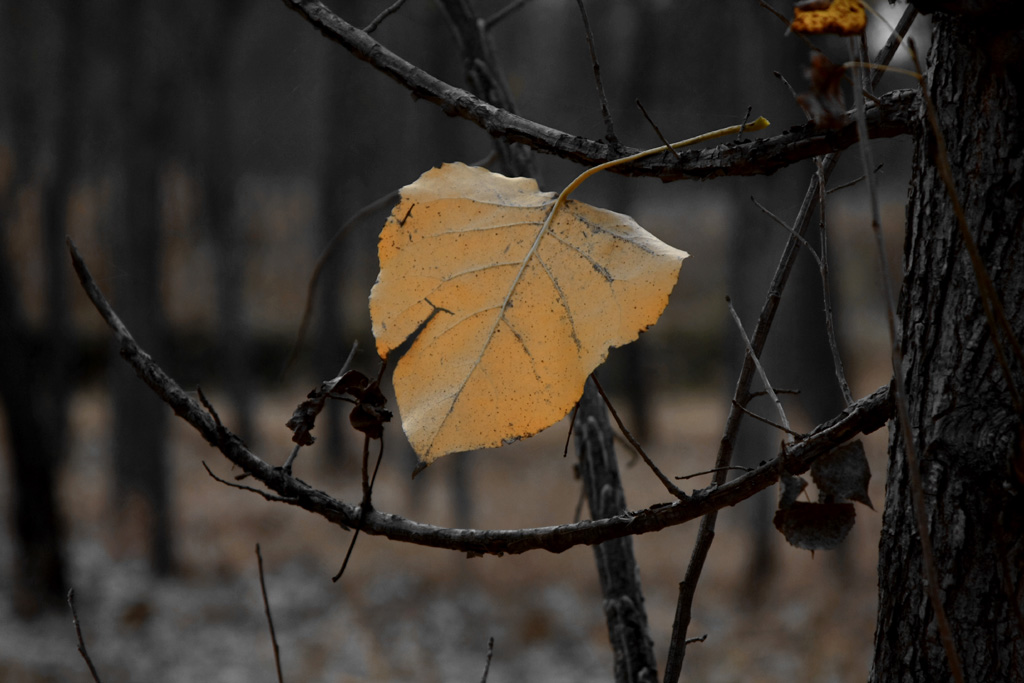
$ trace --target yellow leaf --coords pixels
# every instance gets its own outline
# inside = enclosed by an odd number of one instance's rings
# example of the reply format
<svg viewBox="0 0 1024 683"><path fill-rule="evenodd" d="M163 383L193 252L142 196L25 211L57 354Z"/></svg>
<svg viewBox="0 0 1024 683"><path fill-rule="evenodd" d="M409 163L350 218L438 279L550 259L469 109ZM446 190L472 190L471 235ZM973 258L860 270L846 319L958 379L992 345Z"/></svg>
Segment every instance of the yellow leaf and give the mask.
<svg viewBox="0 0 1024 683"><path fill-rule="evenodd" d="M798 6L794 8L794 19L791 25L792 30L799 33L812 34L822 34L826 33L846 36L859 34L863 32L866 25L866 17L865 10L860 0L832 0L831 4L823 9L802 9Z"/></svg>
<svg viewBox="0 0 1024 683"><path fill-rule="evenodd" d="M586 378L605 358L609 348L630 342L658 319L665 307L686 253L664 244L629 217L570 200L557 204L554 193L542 193L533 179L510 178L456 162L429 171L401 190L401 198L383 229L379 243L380 273L369 300L378 353L384 358L412 337L410 346L395 368L394 384L406 434L424 465L450 452L497 446L537 433L563 418L580 398Z"/></svg>

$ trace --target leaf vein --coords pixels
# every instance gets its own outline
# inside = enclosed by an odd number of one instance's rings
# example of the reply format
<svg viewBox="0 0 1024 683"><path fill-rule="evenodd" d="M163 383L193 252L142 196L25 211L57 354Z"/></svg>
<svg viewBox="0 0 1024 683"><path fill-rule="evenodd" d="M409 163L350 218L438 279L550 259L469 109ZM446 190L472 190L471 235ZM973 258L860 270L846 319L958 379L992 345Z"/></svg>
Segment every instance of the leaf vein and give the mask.
<svg viewBox="0 0 1024 683"><path fill-rule="evenodd" d="M582 345L577 333L575 320L567 297L560 284L557 277L552 272L539 253L536 256L537 261L541 266L547 275L558 295L559 301L563 308L570 327L570 332L578 352L582 350Z"/></svg>

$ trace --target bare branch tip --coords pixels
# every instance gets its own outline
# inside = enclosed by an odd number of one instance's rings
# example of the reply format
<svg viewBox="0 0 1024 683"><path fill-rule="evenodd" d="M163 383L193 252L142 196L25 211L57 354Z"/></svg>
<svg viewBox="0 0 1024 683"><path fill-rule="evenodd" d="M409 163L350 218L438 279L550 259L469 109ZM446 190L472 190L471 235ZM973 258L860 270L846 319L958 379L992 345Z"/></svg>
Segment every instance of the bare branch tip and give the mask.
<svg viewBox="0 0 1024 683"><path fill-rule="evenodd" d="M98 673L87 651L84 641L74 601L74 588L68 590L67 601L72 612L73 624L76 632L77 644L77 649L85 662L95 683L101 683Z"/></svg>

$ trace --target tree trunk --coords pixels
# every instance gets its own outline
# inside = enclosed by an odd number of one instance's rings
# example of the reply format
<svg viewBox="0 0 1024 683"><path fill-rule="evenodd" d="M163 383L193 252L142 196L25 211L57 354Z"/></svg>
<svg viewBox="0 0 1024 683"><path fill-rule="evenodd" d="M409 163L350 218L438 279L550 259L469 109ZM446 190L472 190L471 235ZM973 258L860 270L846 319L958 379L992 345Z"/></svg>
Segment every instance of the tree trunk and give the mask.
<svg viewBox="0 0 1024 683"><path fill-rule="evenodd" d="M326 48L323 67L325 71L323 102L323 144L319 151L318 188L319 209L317 235L319 245L328 246L346 218L343 208L347 199L344 191L346 170L352 162L343 144L347 131L346 118L349 90L341 60L345 56ZM350 257L351 239L346 239L321 270L315 302L316 322L314 342L315 354L313 365L316 377L333 377L341 366L352 343L341 323L342 266ZM325 460L335 467L340 467L346 457L343 433L348 427L341 404L328 401L320 418L326 447Z"/></svg>
<svg viewBox="0 0 1024 683"><path fill-rule="evenodd" d="M1009 379L997 359L975 277L949 194L937 170L935 135L926 123L917 138L907 215L904 286L901 297L902 346L910 428L917 450L941 598L967 681L1024 681L1024 541L1024 477L1020 407L1012 404ZM1000 17L984 26L980 18L935 14L928 83L948 150L955 186L971 232L1004 307L1010 328L1020 337L1024 326L1024 215L1021 209L1024 180L1024 123L1020 93L1024 75L1020 54L1010 56L1003 49L1014 41L1020 46L1021 25ZM949 681L952 674L925 589L920 541L914 519L904 440L899 425L893 425L879 566L879 609L871 681ZM1011 357L1010 372L1018 391L1024 384L1024 368Z"/></svg>
<svg viewBox="0 0 1024 683"><path fill-rule="evenodd" d="M52 396L40 379L45 376L48 344L40 344L39 335L33 334L17 300L17 293L7 265L11 259L0 253L0 306L5 312L0 318L0 395L7 423L11 486L10 509L16 552L13 564L12 597L16 612L23 617L33 616L45 607L55 608L62 605L66 583L63 543L63 524L58 505L56 489L57 467L64 443L58 442L55 426L63 425L66 414L54 415L48 409Z"/></svg>
<svg viewBox="0 0 1024 683"><path fill-rule="evenodd" d="M14 258L25 258L26 254L8 254L6 244L0 244L0 365L0 397L6 418L11 470L10 512L16 547L12 579L14 608L20 616L33 616L45 607L62 608L66 589L63 522L57 499L58 466L66 451L67 415L71 381L69 360L75 345L69 326L64 239L66 232L67 203L73 178L80 124L81 64L84 47L81 32L73 29L82 23L79 2L60 5L58 18L64 35L59 75L61 96L57 103L56 139L51 149L53 170L43 181L42 225L46 279L45 318L41 326L34 326L24 310L13 269ZM8 81L9 137L15 168L0 197L0 236L15 214L17 192L33 182L43 133L40 123L44 99L34 87L31 54L38 38L32 9L16 3L4 3L0 20L0 38Z"/></svg>
<svg viewBox="0 0 1024 683"><path fill-rule="evenodd" d="M654 683L657 679L657 668L644 605L644 598L631 536L595 544L594 550L604 601L604 609L615 661L615 683ZM601 519L622 514L627 508L619 472L606 408L592 380L588 379L573 427L580 471L587 497L592 519Z"/></svg>
<svg viewBox="0 0 1024 683"><path fill-rule="evenodd" d="M123 12L116 22L119 35L126 36L123 45L122 107L124 138L121 152L123 173L123 212L114 223L112 256L120 275L115 281L115 293L120 314L138 338L157 358L164 354L165 326L159 288L160 276L160 179L161 145L172 128L172 99L168 84L159 78L146 44L147 5L131 2L122 4ZM115 508L128 529L144 531L152 568L158 574L168 574L174 571L170 477L166 444L168 412L159 399L142 387L130 369L119 363L111 366L111 388L115 413L113 455ZM124 515L141 514L141 520L124 519Z"/></svg>
<svg viewBox="0 0 1024 683"><path fill-rule="evenodd" d="M204 148L203 169L208 230L215 250L216 352L223 374L223 381L235 410L236 431L243 439L251 441L254 435L253 419L255 390L250 375L252 371L252 344L245 313L245 266L249 251L236 206L236 186L239 176L239 166L232 138L234 123L231 109L233 77L231 59L238 40L240 2L223 0L212 6L204 76L209 101L207 139Z"/></svg>

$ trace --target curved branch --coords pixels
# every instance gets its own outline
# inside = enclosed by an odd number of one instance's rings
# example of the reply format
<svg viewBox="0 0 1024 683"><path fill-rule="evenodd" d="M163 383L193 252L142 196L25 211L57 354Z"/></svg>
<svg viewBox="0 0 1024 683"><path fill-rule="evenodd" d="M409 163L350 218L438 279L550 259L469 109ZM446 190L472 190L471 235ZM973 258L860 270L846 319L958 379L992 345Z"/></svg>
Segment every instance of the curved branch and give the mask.
<svg viewBox="0 0 1024 683"><path fill-rule="evenodd" d="M480 555L516 554L539 549L557 553L578 545L591 545L628 535L648 533L687 522L723 507L732 506L776 482L783 471L796 474L806 471L815 459L858 434L869 433L885 424L893 411L887 386L854 403L832 420L817 427L806 439L789 446L778 456L726 484L697 491L688 499L666 503L608 518L553 526L508 530L453 529L424 524L384 512L340 501L260 459L238 438L193 399L138 345L98 288L71 239L67 239L73 265L85 292L115 334L122 356L150 388L209 443L234 464L291 504L308 510L348 530L358 524L361 532L400 541Z"/></svg>
<svg viewBox="0 0 1024 683"><path fill-rule="evenodd" d="M467 119L497 138L525 144L537 151L554 155L585 166L593 166L642 151L626 147L616 149L607 143L570 134L530 120L490 104L466 91L442 81L393 53L366 33L346 22L317 0L284 0L286 5L304 17L325 36L406 88L415 97L432 102L448 114ZM836 131L823 131L810 124L794 128L779 135L754 141L734 142L703 150L681 153L679 159L668 153L647 158L630 165L614 168L613 172L631 176L654 176L666 181L769 174L798 161L847 148L857 141L855 116L850 111ZM867 108L869 138L893 137L911 133L916 125L916 92L899 89L879 98L879 104Z"/></svg>

